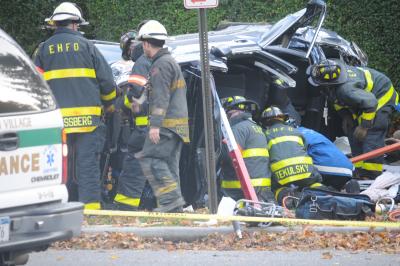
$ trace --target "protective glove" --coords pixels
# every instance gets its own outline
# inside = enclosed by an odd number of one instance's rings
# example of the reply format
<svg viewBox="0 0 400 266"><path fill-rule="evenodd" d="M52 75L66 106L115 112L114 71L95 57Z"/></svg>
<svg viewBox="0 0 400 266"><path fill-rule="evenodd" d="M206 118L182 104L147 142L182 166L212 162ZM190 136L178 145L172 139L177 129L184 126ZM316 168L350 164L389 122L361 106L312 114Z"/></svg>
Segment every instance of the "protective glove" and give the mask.
<svg viewBox="0 0 400 266"><path fill-rule="evenodd" d="M353 134L353 136L356 140L360 142L364 141L367 135L368 129L363 127L359 125L360 126L357 126Z"/></svg>
<svg viewBox="0 0 400 266"><path fill-rule="evenodd" d="M342 128L345 135L348 136L348 135L352 130L354 126L354 121L351 115L344 115L342 119Z"/></svg>

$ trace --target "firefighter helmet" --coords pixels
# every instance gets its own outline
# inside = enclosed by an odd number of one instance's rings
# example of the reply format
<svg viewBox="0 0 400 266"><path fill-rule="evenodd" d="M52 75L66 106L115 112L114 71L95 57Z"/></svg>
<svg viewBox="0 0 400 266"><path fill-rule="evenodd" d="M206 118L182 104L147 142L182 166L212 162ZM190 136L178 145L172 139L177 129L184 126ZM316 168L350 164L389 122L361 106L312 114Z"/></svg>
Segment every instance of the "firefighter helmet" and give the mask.
<svg viewBox="0 0 400 266"><path fill-rule="evenodd" d="M316 87L321 86L326 86L339 85L344 83L347 79L347 72L346 68L344 64L338 60L334 60L328 59L330 60L324 60L316 64L309 66L306 72L309 77L308 80L310 84Z"/></svg>
<svg viewBox="0 0 400 266"><path fill-rule="evenodd" d="M82 12L80 8L75 4L70 2L64 2L62 3L56 7L51 17L45 19L45 23L46 22L50 25L54 25L54 22L59 21L72 21L76 22L81 25L85 25L89 24L82 16Z"/></svg>
<svg viewBox="0 0 400 266"><path fill-rule="evenodd" d="M221 99L221 101L222 105L226 112L233 110L239 110L248 112L253 113L257 112L259 109L259 107L257 103L251 100L247 100L245 97L241 96L231 96L233 97L228 97Z"/></svg>
<svg viewBox="0 0 400 266"><path fill-rule="evenodd" d="M274 121L280 121L284 122L288 120L289 116L281 111L281 109L275 106L270 106L263 111L261 115L261 119L260 119L262 124L268 126Z"/></svg>
<svg viewBox="0 0 400 266"><path fill-rule="evenodd" d="M124 60L128 60L131 59L131 45L133 40L135 40L137 33L136 35L136 31L132 30L130 30L121 36L120 41L120 47L122 51L122 56Z"/></svg>
<svg viewBox="0 0 400 266"><path fill-rule="evenodd" d="M137 37L138 40L153 39L164 41L168 39L168 36L166 28L159 22L155 20L150 20L141 26Z"/></svg>

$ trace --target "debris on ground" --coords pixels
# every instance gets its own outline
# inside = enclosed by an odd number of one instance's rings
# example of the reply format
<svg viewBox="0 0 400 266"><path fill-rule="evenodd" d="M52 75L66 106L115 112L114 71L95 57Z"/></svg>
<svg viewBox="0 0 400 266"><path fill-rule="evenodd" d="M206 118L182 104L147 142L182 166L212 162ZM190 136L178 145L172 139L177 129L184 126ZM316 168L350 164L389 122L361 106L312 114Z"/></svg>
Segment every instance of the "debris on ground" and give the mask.
<svg viewBox="0 0 400 266"><path fill-rule="evenodd" d="M320 249L346 250L351 252L364 251L394 253L400 253L400 232L371 232L337 233L321 233L312 231L306 228L302 231L289 231L282 233L274 233L263 231L247 232L243 232L243 239L237 239L234 233L228 234L221 234L215 233L196 241L190 242L179 242L165 241L161 238L143 238L131 233L108 233L90 234L84 233L79 237L66 241L57 242L51 247L57 249L136 249L166 250L170 251L179 250L217 250L221 251L232 250L261 250L292 251L297 250L306 251ZM329 260L329 253L323 256Z"/></svg>

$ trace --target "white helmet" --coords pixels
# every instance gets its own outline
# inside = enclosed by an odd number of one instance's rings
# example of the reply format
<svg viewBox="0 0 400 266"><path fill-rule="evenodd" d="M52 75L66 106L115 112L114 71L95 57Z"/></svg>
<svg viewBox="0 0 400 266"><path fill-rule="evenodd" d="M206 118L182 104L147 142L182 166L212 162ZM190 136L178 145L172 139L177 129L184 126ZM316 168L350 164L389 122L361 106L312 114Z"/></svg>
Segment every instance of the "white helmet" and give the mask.
<svg viewBox="0 0 400 266"><path fill-rule="evenodd" d="M137 38L139 40L151 39L162 40L167 40L168 36L166 28L159 22L155 20L150 20L144 24L140 29Z"/></svg>
<svg viewBox="0 0 400 266"><path fill-rule="evenodd" d="M62 3L56 7L51 17L45 19L45 20L48 24L53 25L55 21L63 21L67 20L76 21L81 25L85 25L90 24L84 20L86 19L83 19L82 14L80 9L76 4L69 2L64 2Z"/></svg>

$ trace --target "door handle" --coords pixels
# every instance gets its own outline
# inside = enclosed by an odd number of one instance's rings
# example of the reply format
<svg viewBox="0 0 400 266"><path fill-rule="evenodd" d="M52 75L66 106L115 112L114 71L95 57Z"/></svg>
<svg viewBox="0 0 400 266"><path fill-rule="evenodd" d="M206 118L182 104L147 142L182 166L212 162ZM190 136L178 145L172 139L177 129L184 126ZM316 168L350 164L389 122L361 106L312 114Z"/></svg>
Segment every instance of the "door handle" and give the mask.
<svg viewBox="0 0 400 266"><path fill-rule="evenodd" d="M8 133L4 133L0 134L0 151L9 151L16 150L19 146L19 138L16 132L6 132Z"/></svg>

